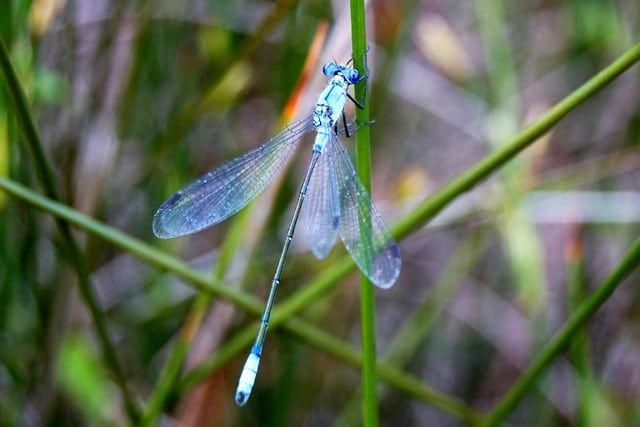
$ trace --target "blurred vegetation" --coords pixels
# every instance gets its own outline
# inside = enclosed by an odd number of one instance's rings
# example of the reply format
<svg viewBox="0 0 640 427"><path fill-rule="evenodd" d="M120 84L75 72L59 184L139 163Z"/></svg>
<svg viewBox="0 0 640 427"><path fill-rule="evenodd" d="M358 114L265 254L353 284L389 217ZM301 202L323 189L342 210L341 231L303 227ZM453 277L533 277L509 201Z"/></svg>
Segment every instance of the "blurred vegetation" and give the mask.
<svg viewBox="0 0 640 427"><path fill-rule="evenodd" d="M341 247L322 262L312 258L300 229L286 266L256 388L247 406L238 409L233 401L237 378L253 336L308 154L304 148L283 179L236 217L194 236L160 242L151 233L151 218L158 205L179 187L234 156L260 144L280 128L286 103L298 93L300 112L309 111L325 80L319 71L323 60L347 61L351 55L348 7L340 1L122 1L6 0L0 3L0 34L6 46L0 88L0 290L0 425L218 425L361 425L358 278ZM373 199L401 242L403 272L393 289L376 292L380 425L496 425L601 426L640 425L640 303L638 282L640 203L640 70L631 65L640 58L640 3L628 1L489 1L457 2L372 0L367 8L369 48ZM308 83L298 87L310 47L328 22L328 35ZM559 105L568 107L551 121L544 113ZM601 78L582 92L573 92L596 74Z"/></svg>

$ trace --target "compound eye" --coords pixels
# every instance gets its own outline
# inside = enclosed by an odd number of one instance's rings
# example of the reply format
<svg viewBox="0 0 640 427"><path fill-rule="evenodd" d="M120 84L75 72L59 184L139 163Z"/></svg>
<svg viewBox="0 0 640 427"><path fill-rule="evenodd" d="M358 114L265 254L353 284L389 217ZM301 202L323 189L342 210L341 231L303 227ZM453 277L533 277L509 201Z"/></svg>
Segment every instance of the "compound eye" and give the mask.
<svg viewBox="0 0 640 427"><path fill-rule="evenodd" d="M328 77L332 77L336 75L340 70L340 68L336 63L332 62L326 62L323 66L322 70L324 75Z"/></svg>
<svg viewBox="0 0 640 427"><path fill-rule="evenodd" d="M349 71L348 79L351 84L354 84L360 81L361 79L361 77L357 69L353 68L352 67Z"/></svg>

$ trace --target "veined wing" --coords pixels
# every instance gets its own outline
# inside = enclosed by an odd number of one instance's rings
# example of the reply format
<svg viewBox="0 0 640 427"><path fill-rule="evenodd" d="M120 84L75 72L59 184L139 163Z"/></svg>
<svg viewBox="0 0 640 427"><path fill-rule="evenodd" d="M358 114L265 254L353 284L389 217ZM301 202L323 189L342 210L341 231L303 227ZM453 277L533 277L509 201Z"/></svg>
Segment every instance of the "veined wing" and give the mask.
<svg viewBox="0 0 640 427"><path fill-rule="evenodd" d="M326 154L330 154L331 167L337 178L340 206L340 216L338 232L348 251L362 272L377 286L383 288L388 288L393 285L399 276L401 265L401 258L399 248L372 202L370 196L358 177L345 148L334 133L325 150Z"/></svg>
<svg viewBox="0 0 640 427"><path fill-rule="evenodd" d="M278 134L262 145L224 164L202 176L175 193L158 208L153 219L153 233L160 238L171 238L194 233L224 220L237 212L264 190L267 186L289 161L293 155L300 139L314 128L311 115L291 124Z"/></svg>
<svg viewBox="0 0 640 427"><path fill-rule="evenodd" d="M310 180L301 214L306 228L308 240L314 255L320 259L325 258L334 245L337 235L340 213L337 184L335 172L330 165L330 159L331 153L325 149L319 158Z"/></svg>

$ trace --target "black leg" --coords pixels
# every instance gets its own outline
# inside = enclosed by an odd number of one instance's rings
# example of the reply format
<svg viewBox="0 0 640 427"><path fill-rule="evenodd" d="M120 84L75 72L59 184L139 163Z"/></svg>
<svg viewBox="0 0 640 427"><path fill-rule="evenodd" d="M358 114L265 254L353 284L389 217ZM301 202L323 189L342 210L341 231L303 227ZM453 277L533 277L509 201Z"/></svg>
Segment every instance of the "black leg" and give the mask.
<svg viewBox="0 0 640 427"><path fill-rule="evenodd" d="M346 115L343 109L342 116L343 124L345 132L345 136L348 138L349 138L353 135L349 132L349 126L347 122Z"/></svg>
<svg viewBox="0 0 640 427"><path fill-rule="evenodd" d="M364 104L356 100L351 94L347 92L347 96L358 108L362 109L364 108ZM365 97L366 99L366 96Z"/></svg>

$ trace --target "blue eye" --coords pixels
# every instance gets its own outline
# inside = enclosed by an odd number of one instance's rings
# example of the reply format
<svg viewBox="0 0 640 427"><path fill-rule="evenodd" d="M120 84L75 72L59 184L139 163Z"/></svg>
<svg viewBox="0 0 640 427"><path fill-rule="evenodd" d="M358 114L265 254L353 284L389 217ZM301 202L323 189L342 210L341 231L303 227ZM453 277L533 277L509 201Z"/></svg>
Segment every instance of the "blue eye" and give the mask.
<svg viewBox="0 0 640 427"><path fill-rule="evenodd" d="M362 79L357 69L353 68L348 68L344 70L343 69L343 74L347 69L349 74L344 76L348 78L346 79L352 84L354 84L358 82Z"/></svg>
<svg viewBox="0 0 640 427"><path fill-rule="evenodd" d="M341 69L342 67L338 66L335 62L326 62L323 66L322 71L324 75L328 77L332 77L336 75Z"/></svg>
<svg viewBox="0 0 640 427"><path fill-rule="evenodd" d="M362 76L360 74L357 69L342 65L338 65L337 63L333 62L326 62L323 66L322 70L324 75L328 77L332 77L338 74L338 73L342 74L349 83L350 84L354 84L362 80Z"/></svg>

